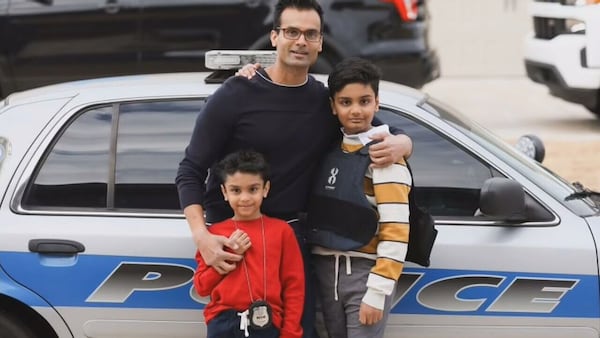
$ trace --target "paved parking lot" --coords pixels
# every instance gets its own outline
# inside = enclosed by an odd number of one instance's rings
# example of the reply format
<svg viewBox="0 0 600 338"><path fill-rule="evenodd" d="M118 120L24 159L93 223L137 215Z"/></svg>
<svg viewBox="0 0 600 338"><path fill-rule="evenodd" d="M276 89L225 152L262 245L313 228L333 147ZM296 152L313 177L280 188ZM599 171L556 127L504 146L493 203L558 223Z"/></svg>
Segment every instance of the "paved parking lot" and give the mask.
<svg viewBox="0 0 600 338"><path fill-rule="evenodd" d="M526 134L535 134L542 138L546 146L546 158L543 163L550 169L571 181L578 181L595 190L600 192L600 120L581 106L563 101L548 94L546 88L532 82L525 77L515 76L513 77L451 77L441 78L425 86L422 91L449 104L510 143L514 143L519 136Z"/></svg>

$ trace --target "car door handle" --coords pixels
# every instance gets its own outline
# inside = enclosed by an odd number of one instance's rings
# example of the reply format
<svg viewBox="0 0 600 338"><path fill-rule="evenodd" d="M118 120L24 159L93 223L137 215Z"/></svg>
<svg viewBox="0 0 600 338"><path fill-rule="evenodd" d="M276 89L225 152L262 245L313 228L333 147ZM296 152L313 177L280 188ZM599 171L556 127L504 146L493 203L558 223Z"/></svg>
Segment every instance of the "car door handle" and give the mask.
<svg viewBox="0 0 600 338"><path fill-rule="evenodd" d="M34 252L46 254L48 253L59 254L74 254L85 251L84 245L76 241L60 239L33 239L29 241L29 251Z"/></svg>

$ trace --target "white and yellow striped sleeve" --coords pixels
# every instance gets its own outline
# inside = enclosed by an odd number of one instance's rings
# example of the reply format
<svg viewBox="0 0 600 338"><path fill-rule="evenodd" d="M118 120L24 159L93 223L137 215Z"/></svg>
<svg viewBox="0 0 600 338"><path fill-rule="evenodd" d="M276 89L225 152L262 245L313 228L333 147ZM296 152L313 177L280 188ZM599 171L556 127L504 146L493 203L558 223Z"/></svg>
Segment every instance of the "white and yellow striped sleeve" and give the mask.
<svg viewBox="0 0 600 338"><path fill-rule="evenodd" d="M373 190L379 216L379 226L376 263L369 275L367 283L367 291L362 301L378 309L383 309L385 301L385 296L391 294L396 283L402 272L407 251L409 236L409 203L408 196L411 188L412 178L404 160L384 168L374 168L372 174Z"/></svg>

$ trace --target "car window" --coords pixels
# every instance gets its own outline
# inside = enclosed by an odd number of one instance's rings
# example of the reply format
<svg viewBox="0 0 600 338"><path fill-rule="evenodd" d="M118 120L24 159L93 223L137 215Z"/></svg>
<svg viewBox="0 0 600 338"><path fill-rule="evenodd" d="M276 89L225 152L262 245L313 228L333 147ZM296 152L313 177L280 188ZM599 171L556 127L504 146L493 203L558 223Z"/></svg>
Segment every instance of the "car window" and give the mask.
<svg viewBox="0 0 600 338"><path fill-rule="evenodd" d="M179 163L183 157L183 152L189 140L198 113L203 103L198 100L183 100L179 101L149 102L125 104L121 105L119 120L115 175L115 196L114 207L119 208L180 210L177 191L174 182Z"/></svg>
<svg viewBox="0 0 600 338"><path fill-rule="evenodd" d="M203 99L188 100L171 100L125 103L93 107L82 111L69 121L55 139L38 166L25 192L22 204L26 209L59 209L63 210L90 209L94 211L138 211L150 213L181 212L174 180L197 115L203 104ZM383 122L404 130L413 140L414 150L409 160L413 173L416 202L437 217L473 217L478 213L480 189L488 178L502 176L499 172L464 148L426 126L393 110L382 108L377 115ZM532 205L541 218L551 218L551 214L527 195L527 205Z"/></svg>
<svg viewBox="0 0 600 338"><path fill-rule="evenodd" d="M183 152L191 134L195 119L203 104L203 100L197 99L115 104L110 106L96 107L83 111L65 126L43 158L26 190L22 205L28 209L42 209L53 208L68 209L91 208L95 211L118 210L141 210L145 212L161 212L168 211L180 213L177 191L174 182L179 162L183 157Z"/></svg>
<svg viewBox="0 0 600 338"><path fill-rule="evenodd" d="M104 208L106 204L109 177L108 166L110 155L110 139L113 117L112 107L106 106L89 109L70 122L54 143L51 150L44 158L43 165L39 166L34 178L33 183L28 186L23 205L30 208L41 207L65 207Z"/></svg>
<svg viewBox="0 0 600 338"><path fill-rule="evenodd" d="M427 127L420 122L409 118L394 110L382 108L377 115L383 122L401 129L413 140L413 153L408 161L412 170L415 190L414 194L417 204L427 209L433 216L444 217L475 218L478 214L480 191L485 181L492 177L504 177L497 170L455 142ZM553 215L543 207L530 196L526 194L526 205L532 221L545 221L553 219Z"/></svg>

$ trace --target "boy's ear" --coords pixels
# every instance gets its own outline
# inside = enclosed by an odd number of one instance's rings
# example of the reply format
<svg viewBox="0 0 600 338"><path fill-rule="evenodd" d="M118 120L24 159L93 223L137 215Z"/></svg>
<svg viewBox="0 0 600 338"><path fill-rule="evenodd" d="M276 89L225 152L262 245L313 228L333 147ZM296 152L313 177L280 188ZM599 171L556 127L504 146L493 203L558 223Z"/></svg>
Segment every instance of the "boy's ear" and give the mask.
<svg viewBox="0 0 600 338"><path fill-rule="evenodd" d="M334 102L332 98L329 98L330 105L331 109L333 115L337 115L336 111L335 110Z"/></svg>
<svg viewBox="0 0 600 338"><path fill-rule="evenodd" d="M375 111L378 111L379 109L379 98L380 97L376 96L375 101L376 105L375 107Z"/></svg>
<svg viewBox="0 0 600 338"><path fill-rule="evenodd" d="M227 201L227 197L226 190L223 184L221 184L220 187L221 187L221 191L223 195L225 201Z"/></svg>
<svg viewBox="0 0 600 338"><path fill-rule="evenodd" d="M268 193L270 189L270 181L267 181L264 186L264 191L263 196L265 199L268 195Z"/></svg>

